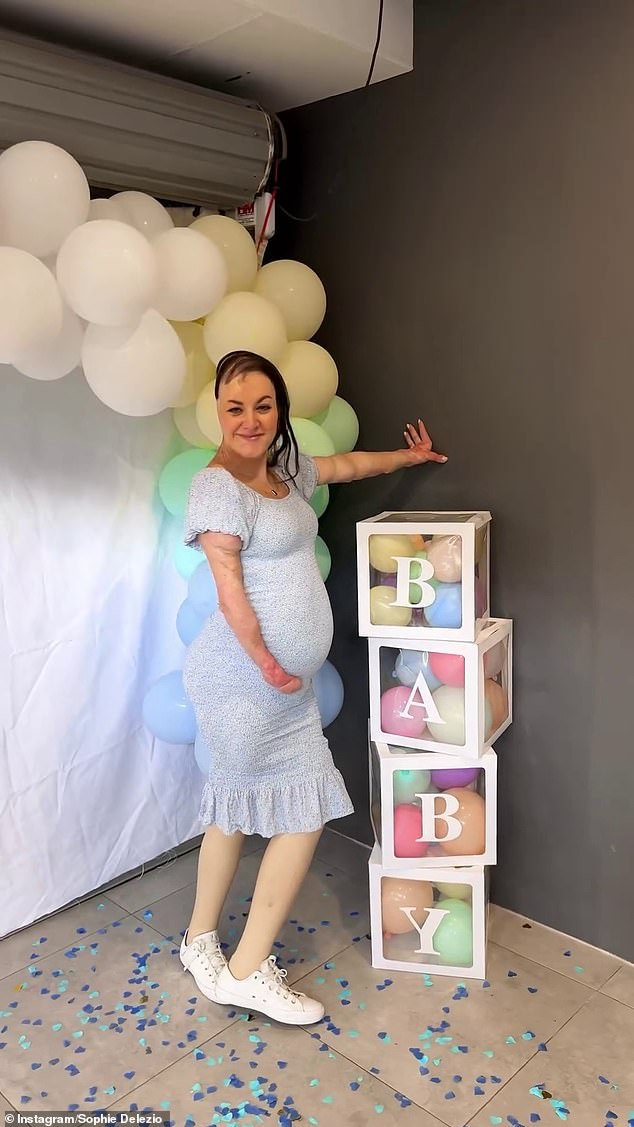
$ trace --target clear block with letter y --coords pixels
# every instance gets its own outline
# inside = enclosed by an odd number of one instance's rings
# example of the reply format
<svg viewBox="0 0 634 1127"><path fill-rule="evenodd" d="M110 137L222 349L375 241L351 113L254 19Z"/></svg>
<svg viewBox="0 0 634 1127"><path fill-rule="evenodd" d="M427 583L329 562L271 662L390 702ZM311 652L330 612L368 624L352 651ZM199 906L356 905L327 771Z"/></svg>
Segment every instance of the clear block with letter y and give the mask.
<svg viewBox="0 0 634 1127"><path fill-rule="evenodd" d="M375 845L369 861L372 952L372 965L376 968L454 976L485 977L487 894L485 870L482 866L446 869L408 869L394 873L383 868L380 846Z"/></svg>

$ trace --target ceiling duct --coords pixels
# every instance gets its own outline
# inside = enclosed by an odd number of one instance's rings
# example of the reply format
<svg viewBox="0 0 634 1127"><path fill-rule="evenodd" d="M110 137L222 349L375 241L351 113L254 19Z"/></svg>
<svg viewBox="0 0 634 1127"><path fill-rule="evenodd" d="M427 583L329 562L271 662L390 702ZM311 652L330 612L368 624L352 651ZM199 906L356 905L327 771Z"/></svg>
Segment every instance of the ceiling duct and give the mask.
<svg viewBox="0 0 634 1127"><path fill-rule="evenodd" d="M276 120L258 105L198 86L13 33L0 30L0 150L23 140L45 140L61 146L77 158L93 186L114 190L134 189L148 192L161 199L212 208L232 208L253 199L267 181L274 156Z"/></svg>

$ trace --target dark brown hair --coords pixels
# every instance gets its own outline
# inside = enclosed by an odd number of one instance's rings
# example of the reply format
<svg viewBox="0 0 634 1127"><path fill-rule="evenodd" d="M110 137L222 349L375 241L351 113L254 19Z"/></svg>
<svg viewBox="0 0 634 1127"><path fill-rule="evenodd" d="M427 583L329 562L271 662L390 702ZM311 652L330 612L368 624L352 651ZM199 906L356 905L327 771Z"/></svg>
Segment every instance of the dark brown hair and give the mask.
<svg viewBox="0 0 634 1127"><path fill-rule="evenodd" d="M283 378L277 367L269 360L255 353L240 350L231 352L222 357L216 367L215 396L217 401L220 387L236 378L255 372L263 373L273 384L278 415L277 432L268 452L268 465L279 466L289 478L293 479L297 476L299 452L296 439L290 423L290 403L288 391Z"/></svg>

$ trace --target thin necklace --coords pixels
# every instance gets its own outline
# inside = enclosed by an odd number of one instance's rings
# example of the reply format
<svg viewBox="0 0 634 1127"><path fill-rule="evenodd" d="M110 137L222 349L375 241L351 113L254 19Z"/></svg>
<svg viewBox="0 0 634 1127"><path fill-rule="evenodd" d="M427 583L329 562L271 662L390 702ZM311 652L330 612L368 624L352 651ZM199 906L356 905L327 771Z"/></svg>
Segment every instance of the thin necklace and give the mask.
<svg viewBox="0 0 634 1127"><path fill-rule="evenodd" d="M269 485L269 489L272 496L276 498L278 497L278 490ZM221 462L225 459L222 458L222 446L221 446L218 451L216 458L217 461ZM218 455L221 455L219 458Z"/></svg>

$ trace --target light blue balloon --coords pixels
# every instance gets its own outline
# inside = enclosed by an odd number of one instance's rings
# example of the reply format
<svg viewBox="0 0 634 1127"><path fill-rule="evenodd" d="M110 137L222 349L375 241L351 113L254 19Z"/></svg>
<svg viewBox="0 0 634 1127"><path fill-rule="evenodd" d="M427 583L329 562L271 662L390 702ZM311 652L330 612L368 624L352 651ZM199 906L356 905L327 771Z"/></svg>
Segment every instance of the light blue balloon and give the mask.
<svg viewBox="0 0 634 1127"><path fill-rule="evenodd" d="M433 673L430 666L429 654L425 651L401 649L395 663L394 670L394 677L398 679L401 684L411 687L415 684L418 674L422 673L424 680L432 692L439 688L442 683Z"/></svg>
<svg viewBox="0 0 634 1127"><path fill-rule="evenodd" d="M323 728L328 727L340 713L344 698L344 689L341 677L330 661L326 660L313 679L313 685L320 713Z"/></svg>
<svg viewBox="0 0 634 1127"><path fill-rule="evenodd" d="M177 670L164 675L147 691L143 703L143 720L145 725L155 737L169 743L180 744L188 744L194 741L196 733L196 722L193 708L184 690L181 671Z"/></svg>
<svg viewBox="0 0 634 1127"><path fill-rule="evenodd" d="M179 608L176 620L176 626L179 637L183 644L189 647L199 633L206 620L204 616L199 615L196 611L190 599L185 599Z"/></svg>
<svg viewBox="0 0 634 1127"><path fill-rule="evenodd" d="M183 578L188 580L191 575L201 562L201 555L199 551L181 542L177 542L174 550L173 561L176 569Z"/></svg>
<svg viewBox="0 0 634 1127"><path fill-rule="evenodd" d="M216 586L207 561L203 560L191 575L188 584L188 597L196 613L204 617L208 617L215 612L218 606L218 598Z"/></svg>
<svg viewBox="0 0 634 1127"><path fill-rule="evenodd" d="M198 732L195 739L194 746L194 753L196 762L199 769L204 776L208 778L211 761L211 757L209 749L200 732Z"/></svg>
<svg viewBox="0 0 634 1127"><path fill-rule="evenodd" d="M425 618L428 624L435 628L458 629L462 624L462 583L439 583L436 589L435 601L424 609Z"/></svg>

